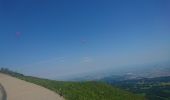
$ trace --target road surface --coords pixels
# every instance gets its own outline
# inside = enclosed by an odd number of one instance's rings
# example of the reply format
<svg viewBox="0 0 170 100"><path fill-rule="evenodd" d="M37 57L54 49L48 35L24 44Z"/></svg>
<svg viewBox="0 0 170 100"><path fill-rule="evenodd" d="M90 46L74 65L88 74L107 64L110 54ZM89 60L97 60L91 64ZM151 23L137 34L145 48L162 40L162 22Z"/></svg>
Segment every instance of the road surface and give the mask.
<svg viewBox="0 0 170 100"><path fill-rule="evenodd" d="M4 88L7 95L7 100L64 100L64 98L60 96L56 93L54 93L54 92L40 86L24 81L7 75L3 74L0 73L0 83ZM0 98L2 95L2 93L0 93Z"/></svg>

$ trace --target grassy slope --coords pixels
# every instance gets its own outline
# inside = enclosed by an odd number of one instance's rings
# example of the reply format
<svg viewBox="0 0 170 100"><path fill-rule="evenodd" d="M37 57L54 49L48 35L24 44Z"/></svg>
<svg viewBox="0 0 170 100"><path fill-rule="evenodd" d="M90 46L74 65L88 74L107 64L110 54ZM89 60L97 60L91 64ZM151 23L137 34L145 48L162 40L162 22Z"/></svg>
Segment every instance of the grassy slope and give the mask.
<svg viewBox="0 0 170 100"><path fill-rule="evenodd" d="M129 92L127 92L123 90L113 87L104 83L94 82L70 82L56 81L44 79L36 78L34 77L22 76L17 77L19 78L26 81L37 84L49 89L58 93L61 95L62 95L68 100L145 100L145 98L141 96L133 94Z"/></svg>
<svg viewBox="0 0 170 100"><path fill-rule="evenodd" d="M5 68L1 68L0 71L2 73L7 74L32 83L42 86L60 94L60 95L64 96L66 100L144 100L146 99L142 96L136 95L131 93L117 88L107 84L93 81L89 82L72 82L56 81L52 80L44 79L33 77L25 76L22 74L11 71Z"/></svg>

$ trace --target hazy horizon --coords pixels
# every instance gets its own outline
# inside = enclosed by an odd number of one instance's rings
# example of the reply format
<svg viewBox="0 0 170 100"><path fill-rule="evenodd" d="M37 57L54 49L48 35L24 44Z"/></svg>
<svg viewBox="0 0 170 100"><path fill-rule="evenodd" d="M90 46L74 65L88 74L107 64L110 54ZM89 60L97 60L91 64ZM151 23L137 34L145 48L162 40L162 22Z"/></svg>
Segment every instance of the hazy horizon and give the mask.
<svg viewBox="0 0 170 100"><path fill-rule="evenodd" d="M135 0L71 0L53 0L49 1L35 0L0 0L0 53L0 68L5 67L25 74L46 77L55 77L59 79L69 76L84 73L102 71L112 69L129 69L125 66L157 64L170 61L170 0L139 0L138 2ZM139 69L137 66L133 68Z"/></svg>

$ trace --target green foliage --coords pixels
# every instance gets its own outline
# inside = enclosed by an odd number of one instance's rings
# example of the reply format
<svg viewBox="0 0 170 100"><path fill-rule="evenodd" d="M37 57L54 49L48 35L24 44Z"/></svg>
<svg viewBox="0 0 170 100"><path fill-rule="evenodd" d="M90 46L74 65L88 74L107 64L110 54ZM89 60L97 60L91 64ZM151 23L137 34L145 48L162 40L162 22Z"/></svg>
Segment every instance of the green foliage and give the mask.
<svg viewBox="0 0 170 100"><path fill-rule="evenodd" d="M136 80L130 80L115 82L110 83L111 85L116 86L117 86L126 90L131 91L131 92L145 95L146 98L150 100L170 100L170 77L159 77L157 78L153 78L147 79L147 78Z"/></svg>

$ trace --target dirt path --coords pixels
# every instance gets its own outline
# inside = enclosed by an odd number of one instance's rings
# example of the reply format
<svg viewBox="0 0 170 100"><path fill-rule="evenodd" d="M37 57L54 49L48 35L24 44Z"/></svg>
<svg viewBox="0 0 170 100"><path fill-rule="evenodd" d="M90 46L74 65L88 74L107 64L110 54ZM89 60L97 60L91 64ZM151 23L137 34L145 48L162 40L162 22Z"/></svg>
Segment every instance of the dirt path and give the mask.
<svg viewBox="0 0 170 100"><path fill-rule="evenodd" d="M6 75L0 73L0 84L2 84L2 85L5 89L7 96L7 100L65 100L57 94L49 90L37 85L30 83L14 78L10 76Z"/></svg>

